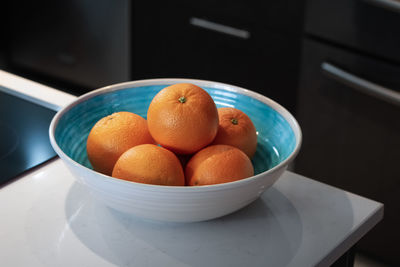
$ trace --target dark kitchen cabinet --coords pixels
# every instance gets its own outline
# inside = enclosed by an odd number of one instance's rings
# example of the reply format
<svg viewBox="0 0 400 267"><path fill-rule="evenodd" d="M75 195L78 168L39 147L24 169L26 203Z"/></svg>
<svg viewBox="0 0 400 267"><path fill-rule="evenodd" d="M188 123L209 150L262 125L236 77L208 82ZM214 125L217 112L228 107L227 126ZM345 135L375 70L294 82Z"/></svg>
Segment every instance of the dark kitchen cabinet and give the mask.
<svg viewBox="0 0 400 267"><path fill-rule="evenodd" d="M80 94L99 87L128 80L173 77L207 79L241 86L261 93L277 101L294 113L300 54L300 45L302 26L303 1L290 0L278 1L246 1L242 0L200 1L173 0L169 1L112 1L108 0L94 1L90 0L78 1L74 0L57 4L47 1L43 4L35 4L19 6L14 5L10 12L9 21L13 30L9 40L9 63L14 72L34 80L36 73L42 83L52 81L51 85L60 88L56 83L60 81L72 85Z"/></svg>
<svg viewBox="0 0 400 267"><path fill-rule="evenodd" d="M304 134L302 148L295 162L295 171L299 173L337 187L384 203L385 207L384 219L358 244L357 248L396 266L400 264L398 256L400 235L398 228L400 224L400 169L398 168L400 157L400 106L394 102L384 100L355 89L354 84L337 76L332 70L340 71L362 79L384 87L398 93L400 89L400 65L396 65L369 57L308 38L304 42L302 56L297 118Z"/></svg>
<svg viewBox="0 0 400 267"><path fill-rule="evenodd" d="M305 22L304 29L306 33L328 41L354 49L367 54L377 56L386 60L400 62L400 55L399 51L400 41L400 6L398 1L394 0L337 0L333 1L329 0L307 0L307 4L305 10Z"/></svg>
<svg viewBox="0 0 400 267"><path fill-rule="evenodd" d="M22 4L12 1L7 12L9 30L7 39L8 45L8 58L10 65L14 68L12 72L22 71L23 76L33 73L38 75L43 83L54 81L52 85L58 88L57 81L64 81L77 86L80 90L79 94L89 90L118 82L126 81L130 79L130 14L130 0L101 0L95 1L89 0L53 1L47 0L37 2L26 1ZM33 80L39 77L28 75Z"/></svg>
<svg viewBox="0 0 400 267"><path fill-rule="evenodd" d="M219 81L244 87L261 93L277 101L294 113L295 107L295 97L297 84L300 50L300 38L301 24L299 20L294 28L289 26L301 14L301 9L297 10L298 16L293 15L291 7L288 2L253 5L247 2L241 1L226 2L200 1L192 5L179 1L157 2L158 9L151 8L157 4L150 1L135 2L133 26L135 34L133 44L133 79L168 77L194 78ZM275 4L281 12L281 19L274 24L268 22L268 15ZM211 29L209 25L225 29L228 28L228 32ZM291 8L286 11L285 7Z"/></svg>

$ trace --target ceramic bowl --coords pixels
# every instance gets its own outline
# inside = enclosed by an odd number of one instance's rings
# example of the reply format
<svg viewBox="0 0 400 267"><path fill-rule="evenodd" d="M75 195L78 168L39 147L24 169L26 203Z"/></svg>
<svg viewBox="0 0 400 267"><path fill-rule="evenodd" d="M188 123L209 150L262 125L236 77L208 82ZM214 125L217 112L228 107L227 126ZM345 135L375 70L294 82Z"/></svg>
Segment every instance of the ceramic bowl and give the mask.
<svg viewBox="0 0 400 267"><path fill-rule="evenodd" d="M207 220L219 217L233 212L244 207L255 200L278 179L299 151L302 137L300 128L294 117L283 107L267 97L243 88L217 82L188 79L150 79L123 83L109 86L87 93L59 111L52 120L49 131L51 143L54 149L77 180L87 186L95 199L114 209L143 218L162 221L181 222L190 222ZM245 112L252 120L257 130L258 136L258 145L256 153L252 160L255 170L254 176L238 181L223 184L192 187L165 186L142 184L113 178L94 171L89 163L86 152L86 141L90 130L99 119L114 112L123 111L133 112L146 118L147 110L152 99L158 91L169 85L183 82L196 84L206 90L212 97L218 107L235 107Z"/></svg>

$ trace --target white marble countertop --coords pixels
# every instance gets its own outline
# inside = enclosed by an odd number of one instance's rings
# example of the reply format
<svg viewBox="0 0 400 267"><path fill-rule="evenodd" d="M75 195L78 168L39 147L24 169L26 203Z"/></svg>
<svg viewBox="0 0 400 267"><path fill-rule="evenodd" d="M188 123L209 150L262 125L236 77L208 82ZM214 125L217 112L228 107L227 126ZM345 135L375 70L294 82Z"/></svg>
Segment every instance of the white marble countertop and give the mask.
<svg viewBox="0 0 400 267"><path fill-rule="evenodd" d="M21 176L14 181L0 188L0 266L182 266L327 266L332 263L350 248L383 217L383 205L379 203L290 172L285 172L281 178L255 202L236 213L214 220L198 223L178 224L147 221L120 213L95 202L84 188L76 182L61 161L57 158ZM75 98L70 95L14 76L0 70L0 86L26 98L34 97L36 102L55 108L65 105Z"/></svg>

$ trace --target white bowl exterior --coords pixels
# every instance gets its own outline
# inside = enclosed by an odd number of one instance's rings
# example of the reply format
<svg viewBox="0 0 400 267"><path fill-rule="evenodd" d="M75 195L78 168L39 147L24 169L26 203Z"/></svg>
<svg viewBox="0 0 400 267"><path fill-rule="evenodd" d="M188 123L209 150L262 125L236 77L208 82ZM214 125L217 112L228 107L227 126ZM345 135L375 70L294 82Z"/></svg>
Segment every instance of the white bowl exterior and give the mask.
<svg viewBox="0 0 400 267"><path fill-rule="evenodd" d="M219 185L190 187L174 187L139 184L109 177L96 172L81 165L71 159L60 149L55 140L54 135L55 129L59 119L66 110L74 105L73 103L66 107L57 114L50 125L50 140L53 147L76 179L86 185L96 199L113 209L143 218L161 221L176 222L191 222L208 220L232 213L256 200L264 191L274 184L297 154L300 148L302 137L301 130L293 116L285 109L274 101L257 93L238 87L217 82L187 79L154 79L123 83L99 89L78 98L78 102L99 94L125 88L158 84L172 84L180 82L186 82L195 84L199 86L219 88L248 95L269 105L282 115L287 121L294 132L297 141L295 149L290 156L278 165L267 171L252 177L238 181Z"/></svg>
<svg viewBox="0 0 400 267"><path fill-rule="evenodd" d="M219 190L201 191L189 190L185 193L179 188L175 192L172 187L168 190L154 190L150 187L148 191L142 187L138 187L136 183L127 183L123 180L119 181L115 179L99 179L98 174L88 169L80 167L68 160L64 160L64 162L73 175L80 182L86 185L95 199L100 201L107 206L119 211L147 219L170 222L192 222L208 220L232 213L246 206L255 200L267 189L275 183L285 170L286 166L282 166L271 173L265 173L258 176L252 181L239 186L233 186Z"/></svg>

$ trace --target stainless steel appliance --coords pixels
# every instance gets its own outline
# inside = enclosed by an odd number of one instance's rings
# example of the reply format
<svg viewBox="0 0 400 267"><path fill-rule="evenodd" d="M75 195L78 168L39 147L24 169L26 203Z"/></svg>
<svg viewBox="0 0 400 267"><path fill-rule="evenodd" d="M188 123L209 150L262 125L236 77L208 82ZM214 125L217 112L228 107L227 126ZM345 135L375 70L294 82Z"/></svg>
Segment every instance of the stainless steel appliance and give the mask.
<svg viewBox="0 0 400 267"><path fill-rule="evenodd" d="M305 20L305 35L303 46L297 117L302 128L304 136L303 146L295 165L296 172L318 179L324 182L381 202L385 204L385 219L358 244L358 249L387 263L399 266L400 234L398 227L400 223L400 61L400 13L391 7L376 4L383 1L341 0L333 1L325 0L307 1Z"/></svg>

